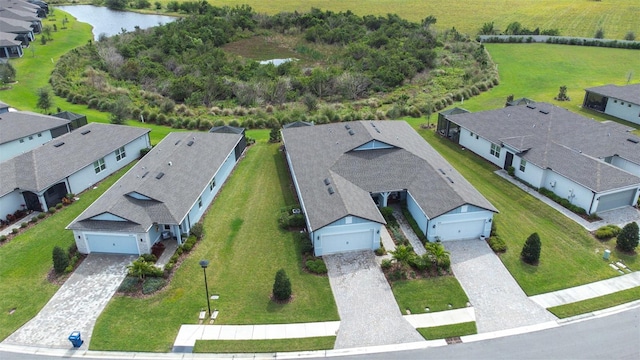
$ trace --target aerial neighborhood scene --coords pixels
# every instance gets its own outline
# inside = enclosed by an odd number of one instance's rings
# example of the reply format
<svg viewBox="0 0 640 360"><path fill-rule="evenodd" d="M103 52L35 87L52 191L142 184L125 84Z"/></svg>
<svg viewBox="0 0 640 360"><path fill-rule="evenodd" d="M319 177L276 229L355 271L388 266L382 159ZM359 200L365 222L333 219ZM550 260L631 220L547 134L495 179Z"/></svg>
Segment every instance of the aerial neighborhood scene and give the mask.
<svg viewBox="0 0 640 360"><path fill-rule="evenodd" d="M640 356L640 53L639 5L633 0L523 0L508 5L496 0L445 2L437 0L296 1L0 0L0 358L180 358L195 356L251 358L347 357L410 358L636 358Z"/></svg>

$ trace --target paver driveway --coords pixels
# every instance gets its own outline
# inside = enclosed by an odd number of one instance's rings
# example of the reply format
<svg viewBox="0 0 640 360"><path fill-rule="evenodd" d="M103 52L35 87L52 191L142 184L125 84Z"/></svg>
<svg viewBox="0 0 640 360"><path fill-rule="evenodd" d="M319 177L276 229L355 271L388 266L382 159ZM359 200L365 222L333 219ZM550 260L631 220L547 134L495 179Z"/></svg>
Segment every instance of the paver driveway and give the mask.
<svg viewBox="0 0 640 360"><path fill-rule="evenodd" d="M423 337L403 318L389 285L375 259L375 255L370 251L365 251L323 256L327 266L329 279L337 305L340 318L340 324L335 345L335 349L425 341Z"/></svg>
<svg viewBox="0 0 640 360"><path fill-rule="evenodd" d="M458 280L469 298L475 310L478 333L496 331L537 324L556 320L556 317L529 299L499 259L493 252L485 241L473 240L443 242L444 246L450 253L454 275Z"/></svg>
<svg viewBox="0 0 640 360"><path fill-rule="evenodd" d="M5 339L4 343L53 348L72 348L71 344L68 339L69 334L76 330L81 331L82 337L85 342L82 348L87 348L90 340L95 321L111 298L126 275L126 267L136 256L102 255L90 254L37 315L14 333Z"/></svg>

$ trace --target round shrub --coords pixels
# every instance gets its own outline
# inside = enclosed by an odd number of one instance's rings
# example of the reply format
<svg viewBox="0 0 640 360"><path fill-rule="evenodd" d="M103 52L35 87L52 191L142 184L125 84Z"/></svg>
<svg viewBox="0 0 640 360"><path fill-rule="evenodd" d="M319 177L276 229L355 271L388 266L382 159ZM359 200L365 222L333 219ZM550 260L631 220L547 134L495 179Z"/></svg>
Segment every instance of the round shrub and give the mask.
<svg viewBox="0 0 640 360"><path fill-rule="evenodd" d="M56 205L56 209L58 210L62 208L63 206L63 204L61 203L57 203Z"/></svg>
<svg viewBox="0 0 640 360"><path fill-rule="evenodd" d="M616 225L613 224L609 224L601 227L596 230L594 234L596 238L601 239L609 239L615 237L620 233L621 229L621 228Z"/></svg>
<svg viewBox="0 0 640 360"><path fill-rule="evenodd" d="M32 223L37 223L38 219L38 218L39 217L35 216L31 218L30 221Z"/></svg>
<svg viewBox="0 0 640 360"><path fill-rule="evenodd" d="M20 226L22 228L26 228L28 225L28 223L26 222L22 222Z"/></svg>
<svg viewBox="0 0 640 360"><path fill-rule="evenodd" d="M118 288L118 292L125 293L131 293L136 291L137 283L138 285L139 280L137 277L127 276L122 282Z"/></svg>
<svg viewBox="0 0 640 360"><path fill-rule="evenodd" d="M497 253L502 253L506 251L507 250L507 246L505 242L498 236L493 236L488 239L488 243L492 250Z"/></svg>
<svg viewBox="0 0 640 360"><path fill-rule="evenodd" d="M39 213L37 217L40 219L42 219L46 217L46 214L44 213Z"/></svg>
<svg viewBox="0 0 640 360"><path fill-rule="evenodd" d="M155 263L157 261L157 257L155 255L151 254L142 254L141 257L145 260L143 261Z"/></svg>
<svg viewBox="0 0 640 360"><path fill-rule="evenodd" d="M99 100L96 98L92 98L94 99L89 100L88 105L89 108L93 109L97 109L99 104Z"/></svg>
<svg viewBox="0 0 640 360"><path fill-rule="evenodd" d="M5 235L0 235L0 242L3 242L7 240L7 236Z"/></svg>
<svg viewBox="0 0 640 360"><path fill-rule="evenodd" d="M166 280L162 278L158 277L154 277L156 278L149 278L145 280L143 284L142 289L143 294L149 294L153 293L157 291L166 285Z"/></svg>
<svg viewBox="0 0 640 360"><path fill-rule="evenodd" d="M16 234L19 233L19 229L17 228L13 228L12 230L12 234Z"/></svg>
<svg viewBox="0 0 640 360"><path fill-rule="evenodd" d="M383 261L382 259L381 268L384 269L390 269L392 265L392 263L391 259L384 259Z"/></svg>
<svg viewBox="0 0 640 360"><path fill-rule="evenodd" d="M150 112L148 116L148 121L154 123L156 122L158 115L156 112Z"/></svg>
<svg viewBox="0 0 640 360"><path fill-rule="evenodd" d="M317 274L325 274L327 273L327 269L326 265L322 259L317 259L313 260L307 260L305 265L310 272Z"/></svg>

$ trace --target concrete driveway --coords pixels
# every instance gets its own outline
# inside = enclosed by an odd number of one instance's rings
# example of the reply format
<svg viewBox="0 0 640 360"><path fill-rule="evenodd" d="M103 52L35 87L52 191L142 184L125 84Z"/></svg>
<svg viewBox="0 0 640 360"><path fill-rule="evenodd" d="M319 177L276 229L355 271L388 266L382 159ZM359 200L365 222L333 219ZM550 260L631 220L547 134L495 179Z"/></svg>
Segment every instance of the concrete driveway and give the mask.
<svg viewBox="0 0 640 360"><path fill-rule="evenodd" d="M555 316L529 299L485 241L477 240L456 241L444 242L445 248L450 252L453 272L468 296L475 311L478 333L490 332L537 324L557 320Z"/></svg>
<svg viewBox="0 0 640 360"><path fill-rule="evenodd" d="M335 345L335 349L425 341L423 337L402 316L388 283L375 259L375 255L370 251L365 251L323 256L327 266L330 283L337 305L340 318L340 324Z"/></svg>
<svg viewBox="0 0 640 360"><path fill-rule="evenodd" d="M82 348L87 350L95 322L115 292L126 275L126 267L136 256L102 255L90 254L37 315L14 333L5 339L3 343L41 347L67 349L72 347L68 337L71 332L76 330L80 331L84 342Z"/></svg>

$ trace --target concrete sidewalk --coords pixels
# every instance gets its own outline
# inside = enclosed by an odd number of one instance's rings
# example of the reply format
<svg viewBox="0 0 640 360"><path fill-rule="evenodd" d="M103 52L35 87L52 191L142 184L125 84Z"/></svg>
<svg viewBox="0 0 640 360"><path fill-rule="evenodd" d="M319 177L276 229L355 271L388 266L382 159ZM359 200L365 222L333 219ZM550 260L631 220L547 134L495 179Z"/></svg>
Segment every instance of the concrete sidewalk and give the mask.
<svg viewBox="0 0 640 360"><path fill-rule="evenodd" d="M530 297L531 300L545 308L567 304L614 293L620 291L640 286L640 272L635 272L596 282L557 291L533 296Z"/></svg>

